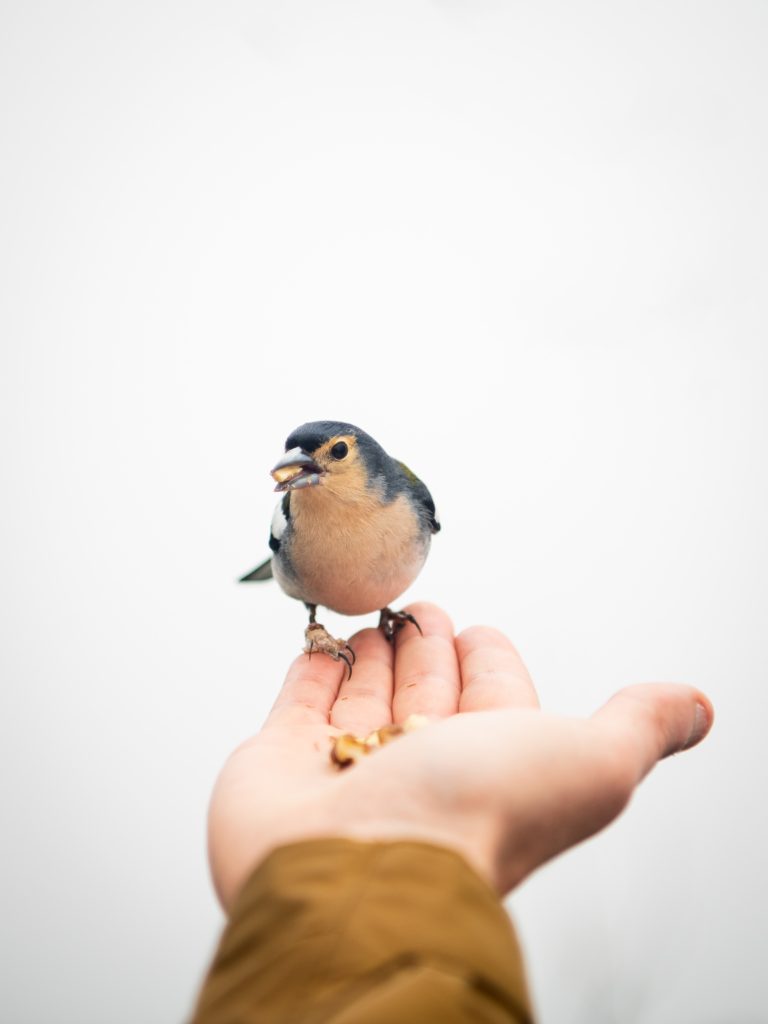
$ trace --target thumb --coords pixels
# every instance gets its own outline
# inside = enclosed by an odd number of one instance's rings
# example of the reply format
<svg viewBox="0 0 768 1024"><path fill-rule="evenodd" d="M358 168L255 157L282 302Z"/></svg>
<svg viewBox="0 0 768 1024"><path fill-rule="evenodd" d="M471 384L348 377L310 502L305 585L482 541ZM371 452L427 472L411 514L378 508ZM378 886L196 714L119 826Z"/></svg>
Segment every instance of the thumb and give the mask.
<svg viewBox="0 0 768 1024"><path fill-rule="evenodd" d="M627 744L626 756L631 758L639 780L661 759L671 754L688 749L701 741L708 734L714 719L714 711L711 703L705 695L693 687L677 684L638 684L621 689L591 719L610 738Z"/></svg>

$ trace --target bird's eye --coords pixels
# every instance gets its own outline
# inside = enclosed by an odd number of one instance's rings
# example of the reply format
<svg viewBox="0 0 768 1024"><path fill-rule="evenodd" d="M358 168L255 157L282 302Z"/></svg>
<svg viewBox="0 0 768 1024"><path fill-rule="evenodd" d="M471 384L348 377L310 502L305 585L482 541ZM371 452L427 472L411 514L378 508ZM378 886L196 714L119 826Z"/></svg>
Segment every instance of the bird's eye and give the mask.
<svg viewBox="0 0 768 1024"><path fill-rule="evenodd" d="M342 441L338 441L331 449L330 453L334 459L340 460L345 458L348 453L348 445Z"/></svg>

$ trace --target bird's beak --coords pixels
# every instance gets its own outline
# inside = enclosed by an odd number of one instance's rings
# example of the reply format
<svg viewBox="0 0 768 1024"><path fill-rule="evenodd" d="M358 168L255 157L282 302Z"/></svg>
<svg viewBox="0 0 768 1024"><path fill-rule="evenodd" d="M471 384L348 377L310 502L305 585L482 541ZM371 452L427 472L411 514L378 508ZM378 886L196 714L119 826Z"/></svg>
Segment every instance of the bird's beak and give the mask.
<svg viewBox="0 0 768 1024"><path fill-rule="evenodd" d="M282 492L312 486L319 484L324 471L315 461L300 448L296 447L288 451L276 464L271 470L271 474L276 483L275 491Z"/></svg>

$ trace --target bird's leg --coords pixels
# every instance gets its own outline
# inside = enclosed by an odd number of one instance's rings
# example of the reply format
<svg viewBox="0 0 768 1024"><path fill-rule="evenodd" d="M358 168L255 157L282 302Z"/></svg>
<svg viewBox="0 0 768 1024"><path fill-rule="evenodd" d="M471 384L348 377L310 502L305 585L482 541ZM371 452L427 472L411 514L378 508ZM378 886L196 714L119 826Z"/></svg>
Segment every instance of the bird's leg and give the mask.
<svg viewBox="0 0 768 1024"><path fill-rule="evenodd" d="M397 612L387 607L381 610L380 616L379 627L387 640L394 641L395 633L407 623L412 623L423 637L423 633L419 624L415 617L408 612L402 611Z"/></svg>
<svg viewBox="0 0 768 1024"><path fill-rule="evenodd" d="M327 654L337 661L342 660L347 666L350 679L356 658L354 651L345 640L332 637L324 626L316 622L316 605L306 604L309 611L309 623L305 631L305 645L304 650L310 657L314 651Z"/></svg>

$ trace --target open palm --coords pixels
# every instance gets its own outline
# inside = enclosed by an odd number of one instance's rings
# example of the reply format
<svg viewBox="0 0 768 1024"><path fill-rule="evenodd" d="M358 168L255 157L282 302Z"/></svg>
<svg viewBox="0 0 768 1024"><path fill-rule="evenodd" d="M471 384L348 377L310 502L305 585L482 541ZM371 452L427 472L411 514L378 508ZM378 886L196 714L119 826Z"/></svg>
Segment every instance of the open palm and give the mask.
<svg viewBox="0 0 768 1024"><path fill-rule="evenodd" d="M499 892L506 892L547 859L602 828L622 810L640 780L660 758L698 742L708 731L713 715L708 699L690 686L647 684L625 688L589 719L569 719L543 713L527 670L509 639L490 627L475 626L455 636L449 617L434 605L418 604L408 608L421 624L423 636L411 625L400 631L393 648L376 629L365 629L351 640L357 659L352 677L345 679L346 668L324 656L296 658L262 732L238 747L224 766L213 794L209 823L209 846L214 883L226 909L254 867L276 846L322 836L344 836L363 840L416 839L457 849ZM402 723L411 713L430 717L430 724L387 745L345 772L333 768L329 756L333 736L343 731L363 735L392 722Z"/></svg>

